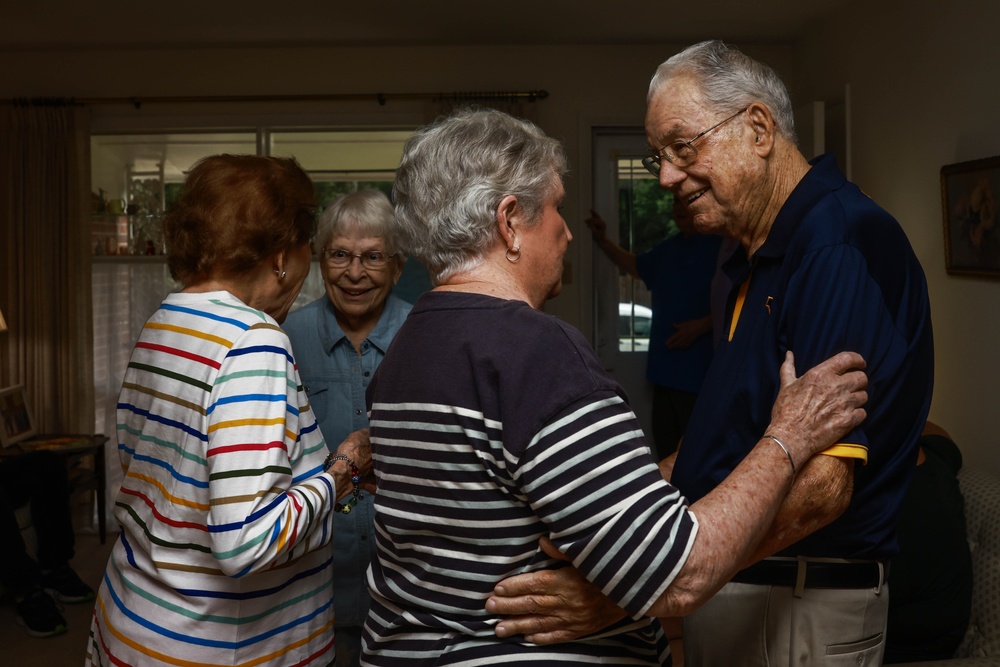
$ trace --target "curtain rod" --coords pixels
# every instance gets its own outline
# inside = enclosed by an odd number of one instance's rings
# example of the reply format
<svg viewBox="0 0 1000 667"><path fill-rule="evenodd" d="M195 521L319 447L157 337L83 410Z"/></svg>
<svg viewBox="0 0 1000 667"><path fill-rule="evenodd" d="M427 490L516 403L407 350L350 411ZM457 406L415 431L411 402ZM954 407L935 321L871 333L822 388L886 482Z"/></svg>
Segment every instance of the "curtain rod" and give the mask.
<svg viewBox="0 0 1000 667"><path fill-rule="evenodd" d="M376 101L381 107L391 100L429 100L433 102L463 103L468 102L534 102L548 98L548 93L544 90L524 91L476 91L441 93L397 93L281 95L207 96L153 96L74 98L54 98L48 97L7 99L0 102L17 106L47 106L128 104L139 110L144 104L170 103L181 104L185 103L288 102Z"/></svg>

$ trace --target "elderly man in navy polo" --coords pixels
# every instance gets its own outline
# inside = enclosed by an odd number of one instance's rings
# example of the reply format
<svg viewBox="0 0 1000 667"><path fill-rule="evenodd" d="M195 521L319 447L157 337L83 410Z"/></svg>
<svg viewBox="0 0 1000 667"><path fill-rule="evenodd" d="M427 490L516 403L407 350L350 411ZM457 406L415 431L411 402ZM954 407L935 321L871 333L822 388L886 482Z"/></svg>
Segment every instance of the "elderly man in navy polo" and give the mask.
<svg viewBox="0 0 1000 667"><path fill-rule="evenodd" d="M890 559L897 551L895 532L900 506L915 467L918 439L929 409L933 380L933 343L925 276L899 223L842 175L830 154L808 162L797 148L791 104L786 88L771 68L718 41L697 43L661 64L652 80L647 100L646 133L654 153L643 161L649 170L689 208L697 230L738 239L742 247L723 267L734 286L727 305L724 332L678 453L660 463L664 474L693 503L726 478L764 434L779 384L778 370L786 352L793 351L799 372L842 350L856 351L866 360L869 382L868 418L834 447L812 458L797 474L794 486L768 532L742 570L718 594L682 622L685 663L699 667L821 664L880 665L884 648ZM504 611L521 616L505 621L506 632L523 631L538 640L553 641L601 627L595 603L583 604L584 592L568 593L571 583L521 579L504 582Z"/></svg>
<svg viewBox="0 0 1000 667"><path fill-rule="evenodd" d="M869 383L868 419L833 449L816 456L799 473L791 494L756 551L753 563L684 623L685 655L690 665L810 664L834 654L854 665L881 665L888 597L888 564L896 549L895 529L901 502L914 469L919 435L930 405L933 379L933 350L928 295L922 270L899 223L844 177L829 154L808 163L796 147L789 94L772 69L717 41L694 45L661 65L649 88L646 134L656 153L645 162L662 184L688 203L698 231L724 234L740 241L743 249L723 267L735 286L728 303L725 333L672 469L671 480L694 502L731 472L764 431L778 383L777 369L786 350L793 350L798 368L807 368L839 350L854 350L866 358Z"/></svg>

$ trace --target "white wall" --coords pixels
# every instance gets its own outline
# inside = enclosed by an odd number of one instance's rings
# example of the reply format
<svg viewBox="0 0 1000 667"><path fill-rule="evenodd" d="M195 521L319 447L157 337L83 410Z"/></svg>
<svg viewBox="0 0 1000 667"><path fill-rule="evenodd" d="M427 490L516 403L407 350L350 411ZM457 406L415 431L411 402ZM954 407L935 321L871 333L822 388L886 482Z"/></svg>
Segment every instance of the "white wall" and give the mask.
<svg viewBox="0 0 1000 667"><path fill-rule="evenodd" d="M823 99L850 84L852 105L853 180L902 223L928 276L935 336L936 374L931 419L950 432L965 454L965 463L1000 471L1000 449L993 418L1000 413L1000 282L950 276L945 271L940 172L942 165L1000 155L1000 54L996 32L1000 21L1000 3L977 0L955 0L945 3L928 0L859 1L837 18L828 22L797 47L796 76L803 99Z"/></svg>

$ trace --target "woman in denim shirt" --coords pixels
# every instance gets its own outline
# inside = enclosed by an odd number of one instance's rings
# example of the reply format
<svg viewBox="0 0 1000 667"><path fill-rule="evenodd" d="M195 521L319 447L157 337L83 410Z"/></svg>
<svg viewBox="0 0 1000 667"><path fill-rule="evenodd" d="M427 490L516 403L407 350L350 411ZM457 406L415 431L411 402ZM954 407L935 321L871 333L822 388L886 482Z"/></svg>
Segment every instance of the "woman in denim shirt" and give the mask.
<svg viewBox="0 0 1000 667"><path fill-rule="evenodd" d="M348 433L368 426L364 391L411 306L390 293L400 276L406 259L394 228L392 206L385 194L377 190L364 190L339 197L320 217L316 241L326 295L289 315L283 326L291 340L300 375L327 445L340 443ZM374 509L372 496L362 491L356 504L346 503L345 512L335 516L333 570L335 610L336 667L359 666L361 630L370 605L365 574L374 548Z"/></svg>

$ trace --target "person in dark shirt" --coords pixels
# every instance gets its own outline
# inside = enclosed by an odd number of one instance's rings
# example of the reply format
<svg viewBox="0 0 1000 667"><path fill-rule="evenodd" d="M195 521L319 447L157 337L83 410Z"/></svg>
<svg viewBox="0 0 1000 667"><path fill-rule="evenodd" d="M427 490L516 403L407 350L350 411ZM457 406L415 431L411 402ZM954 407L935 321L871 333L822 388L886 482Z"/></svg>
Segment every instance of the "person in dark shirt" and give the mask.
<svg viewBox="0 0 1000 667"><path fill-rule="evenodd" d="M607 224L595 211L585 222L591 231L594 242L614 264L633 278L641 280L651 292L652 322L647 360L647 378L653 386L652 433L658 460L675 452L682 437L712 357L713 349L711 303L711 287L722 240L719 236L697 234L691 215L678 199L674 199L673 214L679 233L662 240L650 249L637 255L620 246L607 236Z"/></svg>
<svg viewBox="0 0 1000 667"><path fill-rule="evenodd" d="M884 664L944 659L951 658L963 637L970 618L972 590L972 564L966 529L964 503L956 476L962 466L962 454L947 432L932 422L927 422L920 439L920 449L915 474L903 502L897 532L900 552L891 563L891 585Z"/></svg>

